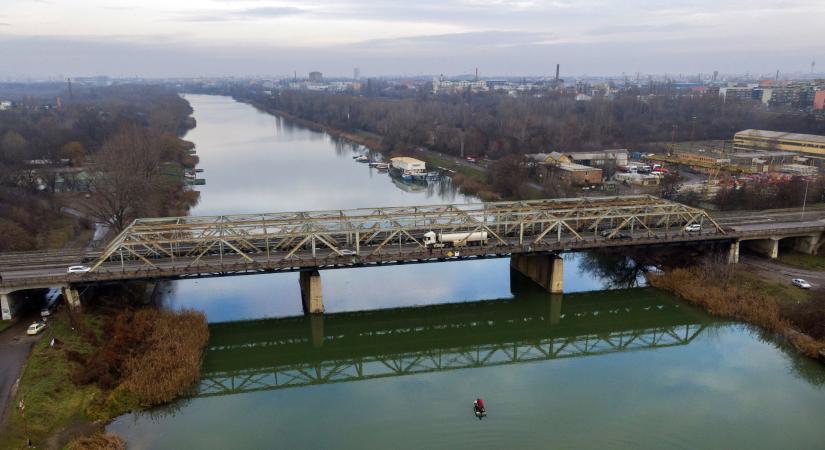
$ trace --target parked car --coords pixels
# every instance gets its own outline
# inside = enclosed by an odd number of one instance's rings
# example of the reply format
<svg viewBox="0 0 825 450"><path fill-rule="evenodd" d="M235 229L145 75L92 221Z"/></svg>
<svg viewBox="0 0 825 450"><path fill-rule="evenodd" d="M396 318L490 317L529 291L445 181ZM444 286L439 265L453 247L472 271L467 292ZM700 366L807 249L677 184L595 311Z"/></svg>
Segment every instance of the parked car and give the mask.
<svg viewBox="0 0 825 450"><path fill-rule="evenodd" d="M686 226L685 225L684 230L687 232L700 232L701 230L701 225L699 224L690 224Z"/></svg>
<svg viewBox="0 0 825 450"><path fill-rule="evenodd" d="M28 335L36 335L43 331L46 327L46 326L45 322L38 321L33 323L28 327L27 332Z"/></svg>
<svg viewBox="0 0 825 450"><path fill-rule="evenodd" d="M47 317L51 316L53 312L51 308L50 307L46 307L40 310L41 317Z"/></svg>
<svg viewBox="0 0 825 450"><path fill-rule="evenodd" d="M76 273L86 273L90 271L91 269L90 267L82 265L72 265L74 266L69 266L67 269L67 273L71 274Z"/></svg>
<svg viewBox="0 0 825 450"><path fill-rule="evenodd" d="M809 289L813 286L805 280L800 278L797 278L792 280L793 285L803 289Z"/></svg>

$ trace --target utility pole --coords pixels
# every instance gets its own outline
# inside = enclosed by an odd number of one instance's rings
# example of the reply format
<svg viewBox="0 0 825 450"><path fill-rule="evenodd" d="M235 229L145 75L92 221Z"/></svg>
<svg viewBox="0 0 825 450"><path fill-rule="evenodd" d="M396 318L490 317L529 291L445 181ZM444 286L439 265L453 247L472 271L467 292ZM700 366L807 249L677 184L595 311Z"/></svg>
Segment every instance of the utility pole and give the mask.
<svg viewBox="0 0 825 450"><path fill-rule="evenodd" d="M803 198L803 202L801 216L801 220L804 220L805 211L809 182L809 177L805 177L805 188Z"/></svg>

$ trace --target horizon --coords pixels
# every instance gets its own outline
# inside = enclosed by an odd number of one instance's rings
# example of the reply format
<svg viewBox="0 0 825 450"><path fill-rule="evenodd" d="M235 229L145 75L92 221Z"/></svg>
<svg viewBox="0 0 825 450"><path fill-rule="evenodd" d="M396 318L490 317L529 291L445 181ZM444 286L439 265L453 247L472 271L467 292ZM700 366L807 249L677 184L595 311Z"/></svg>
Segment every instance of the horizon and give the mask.
<svg viewBox="0 0 825 450"><path fill-rule="evenodd" d="M735 0L667 3L638 0L622 3L597 0L577 1L425 1L408 4L398 1L324 0L308 5L299 2L264 0L189 0L169 5L159 0L147 0L135 8L126 0L80 0L68 4L51 1L7 0L0 10L0 54L4 55L0 79L108 76L116 78L271 77L319 71L332 78L346 78L358 67L363 77L408 77L472 73L477 67L484 76L552 76L557 62L566 76L635 76L636 72L694 76L699 73L760 74L780 73L806 75L816 72L813 61L825 61L825 30L817 22L825 13L825 3L813 0L787 0L780 5L764 0Z"/></svg>

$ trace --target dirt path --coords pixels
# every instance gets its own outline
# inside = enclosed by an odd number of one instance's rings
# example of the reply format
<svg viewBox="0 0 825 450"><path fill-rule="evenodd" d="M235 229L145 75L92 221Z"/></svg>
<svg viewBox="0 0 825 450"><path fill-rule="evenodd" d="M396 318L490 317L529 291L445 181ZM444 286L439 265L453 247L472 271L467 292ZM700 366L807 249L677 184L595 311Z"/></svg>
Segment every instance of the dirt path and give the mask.
<svg viewBox="0 0 825 450"><path fill-rule="evenodd" d="M37 336L27 336L25 331L36 315L23 316L18 323L0 333L0 430L3 429L12 406L10 402L14 394L13 389L22 372L23 367L34 343L47 333L42 333Z"/></svg>
<svg viewBox="0 0 825 450"><path fill-rule="evenodd" d="M816 271L803 269L790 266L781 263L777 261L751 255L740 255L740 265L751 269L767 279L773 280L782 283L789 284L793 278L802 278L812 284L813 288L818 288L825 287L825 271Z"/></svg>

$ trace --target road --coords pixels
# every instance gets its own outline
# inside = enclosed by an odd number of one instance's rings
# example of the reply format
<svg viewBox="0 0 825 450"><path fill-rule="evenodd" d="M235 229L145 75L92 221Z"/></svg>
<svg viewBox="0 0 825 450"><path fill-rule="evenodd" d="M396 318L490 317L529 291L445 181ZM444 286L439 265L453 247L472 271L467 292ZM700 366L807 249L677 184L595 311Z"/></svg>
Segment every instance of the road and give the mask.
<svg viewBox="0 0 825 450"><path fill-rule="evenodd" d="M24 365L34 343L47 333L42 333L38 336L26 336L26 328L38 314L34 313L20 319L18 323L0 333L0 431L4 428L6 420L13 406L9 404L13 395L12 391L17 380L20 376Z"/></svg>
<svg viewBox="0 0 825 450"><path fill-rule="evenodd" d="M771 260L766 258L750 255L740 255L740 265L750 271L758 274L763 278L785 284L790 284L790 281L795 278L801 278L811 283L813 289L825 287L825 272L808 270L785 265L775 260Z"/></svg>

